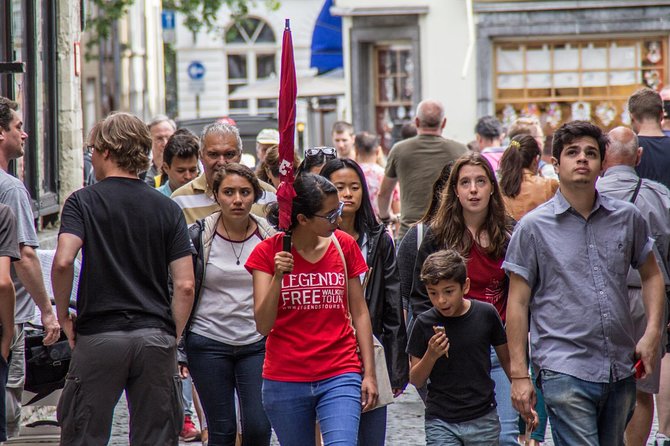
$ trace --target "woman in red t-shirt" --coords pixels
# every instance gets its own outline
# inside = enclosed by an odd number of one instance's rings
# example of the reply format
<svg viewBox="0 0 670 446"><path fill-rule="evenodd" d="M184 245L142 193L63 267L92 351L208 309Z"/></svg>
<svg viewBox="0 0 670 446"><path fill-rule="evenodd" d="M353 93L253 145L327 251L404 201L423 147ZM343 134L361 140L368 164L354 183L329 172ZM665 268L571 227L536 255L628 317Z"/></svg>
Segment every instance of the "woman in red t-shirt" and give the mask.
<svg viewBox="0 0 670 446"><path fill-rule="evenodd" d="M458 250L467 260L467 271L471 286L466 297L490 303L496 308L503 322L505 321L508 286L507 277L501 268L512 231L511 220L506 215L504 201L492 169L487 160L478 153L467 153L456 160L443 193L440 205L431 223L417 255L410 301L415 318L424 309L431 308L424 284L418 279L423 262L430 253L446 248ZM491 376L495 383L496 401L501 424L500 445L518 445L518 413L512 408L508 375L509 367L509 356L498 358L494 350L491 350Z"/></svg>
<svg viewBox="0 0 670 446"><path fill-rule="evenodd" d="M268 238L256 246L245 266L253 274L255 319L258 332L268 336L263 371L263 405L281 445L299 446L315 444L315 421L319 421L325 444L340 444L355 445L361 411L375 406L377 395L370 319L358 276L368 269L354 238L337 229L342 209L335 186L323 177L305 173L298 176L294 185L296 193L291 218L292 243L291 252L282 251L283 233ZM277 222L277 206L272 206L269 215L270 222ZM358 343L363 369L357 352Z"/></svg>

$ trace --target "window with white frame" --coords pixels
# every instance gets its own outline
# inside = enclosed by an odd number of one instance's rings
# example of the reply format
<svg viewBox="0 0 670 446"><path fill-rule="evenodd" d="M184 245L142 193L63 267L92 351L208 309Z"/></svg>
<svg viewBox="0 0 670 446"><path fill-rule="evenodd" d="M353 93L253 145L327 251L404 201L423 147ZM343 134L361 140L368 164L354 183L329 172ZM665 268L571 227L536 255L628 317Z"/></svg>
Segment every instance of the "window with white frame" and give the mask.
<svg viewBox="0 0 670 446"><path fill-rule="evenodd" d="M236 22L229 26L225 33L225 49L227 61L228 75L227 83L229 95L241 87L277 76L277 44L274 32L267 22L257 18L247 17ZM257 99L251 97L229 100L229 113L255 115L259 113L275 113L277 104L276 99Z"/></svg>

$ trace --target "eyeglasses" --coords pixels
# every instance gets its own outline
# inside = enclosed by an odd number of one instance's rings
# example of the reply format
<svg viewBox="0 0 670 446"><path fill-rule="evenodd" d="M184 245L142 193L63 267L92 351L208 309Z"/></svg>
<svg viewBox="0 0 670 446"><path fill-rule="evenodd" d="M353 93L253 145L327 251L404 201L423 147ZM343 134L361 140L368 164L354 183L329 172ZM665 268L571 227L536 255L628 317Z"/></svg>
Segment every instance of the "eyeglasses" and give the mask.
<svg viewBox="0 0 670 446"><path fill-rule="evenodd" d="M320 147L316 147L305 149L305 157L315 157L321 155L325 157L332 157L333 160L336 156L336 150L334 147L322 146Z"/></svg>
<svg viewBox="0 0 670 446"><path fill-rule="evenodd" d="M339 202L338 208L332 211L326 215L324 216L316 214L314 214L314 216L319 217L325 219L331 224L335 224L342 213L344 205L344 202Z"/></svg>

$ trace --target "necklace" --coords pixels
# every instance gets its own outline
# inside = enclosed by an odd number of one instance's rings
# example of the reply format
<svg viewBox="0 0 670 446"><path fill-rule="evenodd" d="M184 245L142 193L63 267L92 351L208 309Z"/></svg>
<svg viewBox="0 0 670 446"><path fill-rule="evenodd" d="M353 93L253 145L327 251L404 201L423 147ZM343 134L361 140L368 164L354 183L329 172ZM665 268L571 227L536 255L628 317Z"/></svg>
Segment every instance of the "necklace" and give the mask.
<svg viewBox="0 0 670 446"><path fill-rule="evenodd" d="M237 251L236 253L234 246L231 233L226 229L224 221L221 217L221 222L225 231L229 238L228 238L231 248L236 259L236 265L240 265L240 258L243 252L244 246L246 242L246 237L250 227L251 223L251 219L249 217L247 226L245 232L243 236L242 245L238 256Z"/></svg>

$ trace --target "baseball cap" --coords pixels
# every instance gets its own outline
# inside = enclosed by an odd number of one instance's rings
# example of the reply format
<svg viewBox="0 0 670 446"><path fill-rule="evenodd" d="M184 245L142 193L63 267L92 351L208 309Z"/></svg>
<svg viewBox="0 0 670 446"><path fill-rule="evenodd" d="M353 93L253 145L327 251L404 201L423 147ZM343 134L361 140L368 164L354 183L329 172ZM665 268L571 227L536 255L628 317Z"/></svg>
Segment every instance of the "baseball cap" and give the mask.
<svg viewBox="0 0 670 446"><path fill-rule="evenodd" d="M267 128L260 131L257 136L256 142L262 144L279 144L279 133L277 129Z"/></svg>

